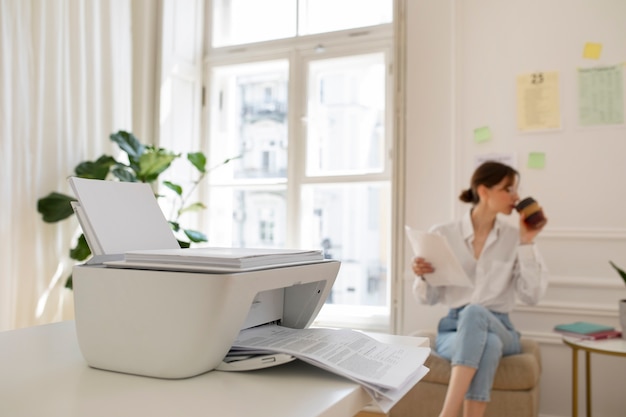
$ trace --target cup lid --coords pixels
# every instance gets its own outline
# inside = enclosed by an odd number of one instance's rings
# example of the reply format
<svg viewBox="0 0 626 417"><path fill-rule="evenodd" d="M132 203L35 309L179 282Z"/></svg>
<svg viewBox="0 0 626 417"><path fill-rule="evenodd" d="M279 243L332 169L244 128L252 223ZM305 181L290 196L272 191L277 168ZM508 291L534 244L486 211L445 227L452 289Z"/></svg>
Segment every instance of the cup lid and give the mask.
<svg viewBox="0 0 626 417"><path fill-rule="evenodd" d="M516 205L516 210L519 211L532 204L536 202L533 197L527 197L522 200Z"/></svg>

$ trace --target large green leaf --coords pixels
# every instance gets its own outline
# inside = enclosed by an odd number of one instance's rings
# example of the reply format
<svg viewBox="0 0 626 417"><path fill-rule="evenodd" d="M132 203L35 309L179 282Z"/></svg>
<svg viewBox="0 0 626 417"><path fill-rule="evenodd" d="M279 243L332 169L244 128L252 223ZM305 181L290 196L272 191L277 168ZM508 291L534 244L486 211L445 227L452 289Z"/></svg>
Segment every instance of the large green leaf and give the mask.
<svg viewBox="0 0 626 417"><path fill-rule="evenodd" d="M94 179L105 180L110 170L111 166L115 165L116 163L115 159L107 155L103 155L95 161L85 161L80 163L76 166L75 171L76 175L81 178Z"/></svg>
<svg viewBox="0 0 626 417"><path fill-rule="evenodd" d="M133 170L122 164L118 164L112 169L111 173L122 182L137 182L137 178Z"/></svg>
<svg viewBox="0 0 626 417"><path fill-rule="evenodd" d="M73 288L73 279L71 273L66 281L65 286L65 288L72 290Z"/></svg>
<svg viewBox="0 0 626 417"><path fill-rule="evenodd" d="M123 151L127 153L132 163L138 161L141 156L145 151L145 147L132 133L124 131L119 131L110 135L110 139L118 145Z"/></svg>
<svg viewBox="0 0 626 417"><path fill-rule="evenodd" d="M152 182L156 180L160 174L168 168L173 160L174 160L180 156L164 149L149 148L140 158L139 161L139 167L138 178L143 182Z"/></svg>
<svg viewBox="0 0 626 417"><path fill-rule="evenodd" d="M175 192L177 195L181 196L183 191L182 187L180 185L172 183L173 182L167 181L163 181L163 185Z"/></svg>
<svg viewBox="0 0 626 417"><path fill-rule="evenodd" d="M196 168L199 172L204 173L206 172L206 164L207 160L205 155L201 152L197 152L193 153L189 153L187 154L187 158Z"/></svg>
<svg viewBox="0 0 626 417"><path fill-rule="evenodd" d="M50 223L54 223L69 217L74 213L70 203L77 200L75 198L56 192L51 192L50 194L38 200L37 207L38 212L41 213L44 221Z"/></svg>
<svg viewBox="0 0 626 417"><path fill-rule="evenodd" d="M207 236L203 233L198 231L186 229L184 231L185 234L191 241L196 243L201 242L206 242L208 241Z"/></svg>
<svg viewBox="0 0 626 417"><path fill-rule="evenodd" d="M91 255L91 251L88 245L84 234L81 234L78 239L76 246L70 250L70 258L78 261L82 261L86 259Z"/></svg>
<svg viewBox="0 0 626 417"><path fill-rule="evenodd" d="M174 232L178 232L181 228L179 223L174 221L169 221L169 223L171 227Z"/></svg>

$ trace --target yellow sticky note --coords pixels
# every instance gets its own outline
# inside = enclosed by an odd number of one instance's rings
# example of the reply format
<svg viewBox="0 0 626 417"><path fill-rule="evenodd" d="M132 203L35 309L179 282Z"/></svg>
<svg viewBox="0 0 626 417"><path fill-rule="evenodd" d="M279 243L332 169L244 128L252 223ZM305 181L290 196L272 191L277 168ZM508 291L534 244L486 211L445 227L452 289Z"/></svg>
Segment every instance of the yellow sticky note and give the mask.
<svg viewBox="0 0 626 417"><path fill-rule="evenodd" d="M583 58L588 59L599 59L601 54L602 48L602 44L598 43L594 43L588 42L587 44L586 42L583 52Z"/></svg>
<svg viewBox="0 0 626 417"><path fill-rule="evenodd" d="M543 169L545 166L545 153L541 152L530 152L528 156L528 165L527 163L528 168L537 169Z"/></svg>
<svg viewBox="0 0 626 417"><path fill-rule="evenodd" d="M490 140L492 137L491 131L489 127L485 126L474 129L474 140L477 144L478 143L484 142Z"/></svg>

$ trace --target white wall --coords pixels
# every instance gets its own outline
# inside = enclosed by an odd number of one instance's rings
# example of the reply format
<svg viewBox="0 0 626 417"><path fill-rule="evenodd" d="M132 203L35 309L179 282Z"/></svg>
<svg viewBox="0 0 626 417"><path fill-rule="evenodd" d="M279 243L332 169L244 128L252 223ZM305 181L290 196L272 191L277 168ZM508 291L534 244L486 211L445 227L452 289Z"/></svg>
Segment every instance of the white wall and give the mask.
<svg viewBox="0 0 626 417"><path fill-rule="evenodd" d="M467 187L476 156L492 152L514 154L522 177L523 192L537 198L544 207L550 223L537 241L552 274L547 297L537 306L519 306L511 316L523 335L540 341L543 358L541 416L571 416L571 352L551 330L556 323L585 320L618 326L616 301L626 297L626 288L608 264L609 258L626 266L626 163L626 130L624 126L592 128L579 127L577 113L577 68L615 65L626 61L626 3L622 0L437 0L406 0L407 57L405 176L404 223L424 230L434 223L452 220L468 208L456 200L460 190ZM516 123L516 76L537 71L555 71L559 74L561 129L549 132L519 133ZM620 377L626 373L626 359L593 355L593 412L596 417L623 415L626 404ZM411 297L410 248L404 247L404 305L400 328L404 334L420 328L434 328L445 308L418 306ZM599 42L604 46L599 60L583 59L582 53L585 42ZM546 153L546 164L544 169L529 169L526 165L527 154L534 151ZM493 139L483 143L473 141L473 128L486 125L491 128ZM584 392L580 390L581 414L584 410Z"/></svg>

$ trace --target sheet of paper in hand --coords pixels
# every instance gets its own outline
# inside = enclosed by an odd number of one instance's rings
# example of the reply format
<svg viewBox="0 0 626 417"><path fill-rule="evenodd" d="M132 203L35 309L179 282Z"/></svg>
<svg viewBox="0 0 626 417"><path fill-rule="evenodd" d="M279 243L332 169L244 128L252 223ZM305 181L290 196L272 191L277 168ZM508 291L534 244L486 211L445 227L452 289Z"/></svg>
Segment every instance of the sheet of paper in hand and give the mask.
<svg viewBox="0 0 626 417"><path fill-rule="evenodd" d="M414 229L405 225L405 231L413 250L415 257L421 257L430 262L435 270L433 273L427 274L423 277L430 285L437 286L458 286L471 287L473 284L463 269L460 263L451 250L447 241L443 236Z"/></svg>

